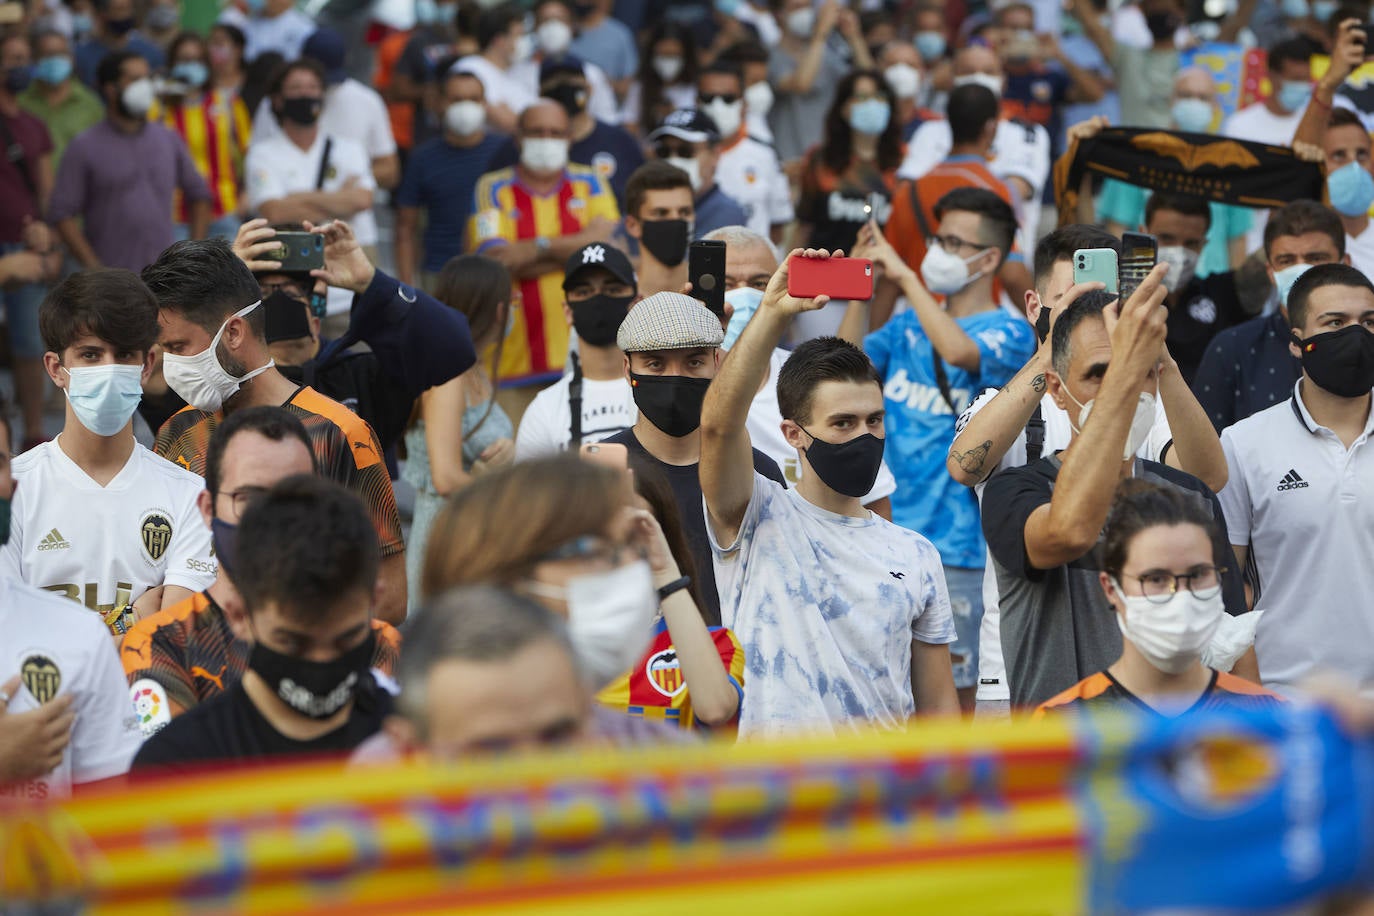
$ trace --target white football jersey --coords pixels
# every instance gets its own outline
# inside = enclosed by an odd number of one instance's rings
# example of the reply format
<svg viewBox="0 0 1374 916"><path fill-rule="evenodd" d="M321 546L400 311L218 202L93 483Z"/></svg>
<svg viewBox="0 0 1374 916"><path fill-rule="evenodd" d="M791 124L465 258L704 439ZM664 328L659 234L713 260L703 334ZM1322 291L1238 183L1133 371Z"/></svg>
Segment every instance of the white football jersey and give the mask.
<svg viewBox="0 0 1374 916"><path fill-rule="evenodd" d="M209 532L197 507L197 496L204 488L203 479L136 444L126 466L102 488L64 453L56 440L28 450L13 460L13 471L17 485L11 508L10 540L0 550L0 574L71 599L102 615L135 602L147 589L166 584L199 591L211 585L217 571Z"/></svg>
<svg viewBox="0 0 1374 916"><path fill-rule="evenodd" d="M69 794L71 785L109 778L126 773L143 739L112 637L100 620L65 601L6 577L0 581L0 684L19 674L23 680L8 704L6 715L21 714L61 695L73 694L76 717L69 744L57 768L45 776L0 786L0 797L38 800Z"/></svg>
<svg viewBox="0 0 1374 916"><path fill-rule="evenodd" d="M773 225L790 223L795 217L788 183L773 148L748 136L742 136L722 148L715 173L715 183L723 192L741 205L747 216L747 228L768 239Z"/></svg>

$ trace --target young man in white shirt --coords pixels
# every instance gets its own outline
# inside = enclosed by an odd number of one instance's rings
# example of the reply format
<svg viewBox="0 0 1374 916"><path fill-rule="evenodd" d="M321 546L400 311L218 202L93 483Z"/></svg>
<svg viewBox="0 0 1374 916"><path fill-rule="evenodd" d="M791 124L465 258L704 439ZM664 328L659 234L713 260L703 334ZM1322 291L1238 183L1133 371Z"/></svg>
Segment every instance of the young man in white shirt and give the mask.
<svg viewBox="0 0 1374 916"><path fill-rule="evenodd" d="M0 552L0 571L24 583L56 593L97 613L115 635L123 634L134 620L182 600L212 582L215 564L207 531L195 521L200 478L149 451L134 440L132 417L153 364L152 345L158 333L156 300L135 275L122 269L75 273L54 290L40 308L39 323L47 349L43 362L51 380L67 397L64 431L56 439L26 451L13 465L25 487L12 504L10 538Z"/></svg>
<svg viewBox="0 0 1374 916"><path fill-rule="evenodd" d="M227 5L220 17L221 22L234 25L243 30L246 40L245 59L250 62L263 53L273 52L281 54L285 60L290 61L298 57L303 44L316 27L314 19L296 8L294 0L263 0L262 7L252 17L246 16L233 5Z"/></svg>
<svg viewBox="0 0 1374 916"><path fill-rule="evenodd" d="M633 426L638 413L624 368L624 356L616 344L616 333L639 294L634 271L624 253L605 243L592 243L574 252L567 262L563 287L565 292L564 315L576 336L576 352L570 356L571 371L535 396L520 422L515 444L517 461L540 457L599 441Z"/></svg>
<svg viewBox="0 0 1374 916"><path fill-rule="evenodd" d="M773 277L758 309L707 393L702 415L701 480L721 597L723 622L736 631L745 647L750 696L741 713L740 737L751 738L811 731L826 733L873 726L899 730L913 714L958 714L959 706L953 683L948 646L955 637L939 554L923 536L887 523L862 506L861 499L875 481L882 456L884 411L881 380L861 350L835 338L819 338L800 345L779 373L778 397L784 432L805 470L795 490L785 490L751 471L747 414L781 335L798 312L824 307L826 297L803 301L787 294L786 262ZM797 250L792 256L829 258L827 251Z"/></svg>
<svg viewBox="0 0 1374 916"><path fill-rule="evenodd" d="M504 134L515 134L519 114L537 99L518 77L514 69L534 56L534 38L525 32L524 15L511 4L504 4L483 11L478 20L476 37L481 52L461 58L453 65L450 72L468 72L476 76L483 84L487 106L488 126Z"/></svg>
<svg viewBox="0 0 1374 916"><path fill-rule="evenodd" d="M1355 681L1364 697L1374 696L1374 657L1368 649L1374 637L1374 613L1367 598L1374 590L1374 498L1368 487L1374 476L1374 455L1368 443L1374 426L1370 392L1374 387L1374 286L1362 272L1341 263L1312 266L1293 283L1287 304L1294 355L1301 357L1303 373L1290 400L1261 411L1225 430L1221 438L1231 478L1220 496L1238 566L1251 568L1257 579L1254 609L1266 611L1257 628L1256 651L1265 685L1281 692L1291 692L1310 675L1325 671Z"/></svg>

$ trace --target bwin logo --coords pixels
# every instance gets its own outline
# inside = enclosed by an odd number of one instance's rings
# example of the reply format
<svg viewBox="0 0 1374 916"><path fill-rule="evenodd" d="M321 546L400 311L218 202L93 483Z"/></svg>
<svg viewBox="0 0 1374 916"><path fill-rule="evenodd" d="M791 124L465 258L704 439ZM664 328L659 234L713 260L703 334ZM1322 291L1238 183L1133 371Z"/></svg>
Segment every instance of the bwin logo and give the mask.
<svg viewBox="0 0 1374 916"><path fill-rule="evenodd" d="M582 262L584 265L604 263L606 255L605 247L598 245L586 248L583 252Z"/></svg>

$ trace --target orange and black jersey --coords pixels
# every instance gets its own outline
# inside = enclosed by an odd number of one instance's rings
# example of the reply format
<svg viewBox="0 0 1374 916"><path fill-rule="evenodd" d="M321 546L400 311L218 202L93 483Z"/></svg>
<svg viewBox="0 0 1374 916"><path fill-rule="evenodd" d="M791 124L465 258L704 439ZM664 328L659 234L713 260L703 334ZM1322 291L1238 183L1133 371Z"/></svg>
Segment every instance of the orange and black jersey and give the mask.
<svg viewBox="0 0 1374 916"><path fill-rule="evenodd" d="M1107 670L1085 678L1073 687L1053 697L1039 706L1032 715L1032 719L1039 719L1050 713L1121 706L1139 709L1157 716L1162 714L1127 689ZM1283 701L1281 697L1256 684L1230 674L1213 670L1211 679L1203 693L1186 712L1193 712L1222 708L1270 708Z"/></svg>
<svg viewBox="0 0 1374 916"><path fill-rule="evenodd" d="M301 419L311 438L319 474L346 487L363 499L375 528L382 558L404 552L404 543L394 493L377 438L367 423L343 406L308 387L300 387L282 406ZM156 454L204 477L207 443L223 416L187 407L171 417L158 433L154 448Z"/></svg>

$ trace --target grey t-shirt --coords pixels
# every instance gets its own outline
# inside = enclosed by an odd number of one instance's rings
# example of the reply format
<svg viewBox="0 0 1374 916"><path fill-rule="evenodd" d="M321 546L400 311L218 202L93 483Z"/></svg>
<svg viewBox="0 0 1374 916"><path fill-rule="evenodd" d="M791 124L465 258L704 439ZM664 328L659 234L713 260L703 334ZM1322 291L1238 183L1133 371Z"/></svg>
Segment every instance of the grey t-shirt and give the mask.
<svg viewBox="0 0 1374 916"><path fill-rule="evenodd" d="M1111 63L1116 72L1121 114L1121 126L1166 129L1172 124L1171 105L1174 80L1180 70L1180 54L1174 49L1143 49L1130 46L1118 41L1113 50Z"/></svg>
<svg viewBox="0 0 1374 916"><path fill-rule="evenodd" d="M849 56L832 40L825 45L819 69L810 92L799 94L778 91L769 116L769 124L774 135L774 145L780 161L784 163L799 158L820 141L824 132L826 115L833 99L836 86L850 70ZM799 67L800 61L780 45L771 51L768 70L768 81L775 87Z"/></svg>

